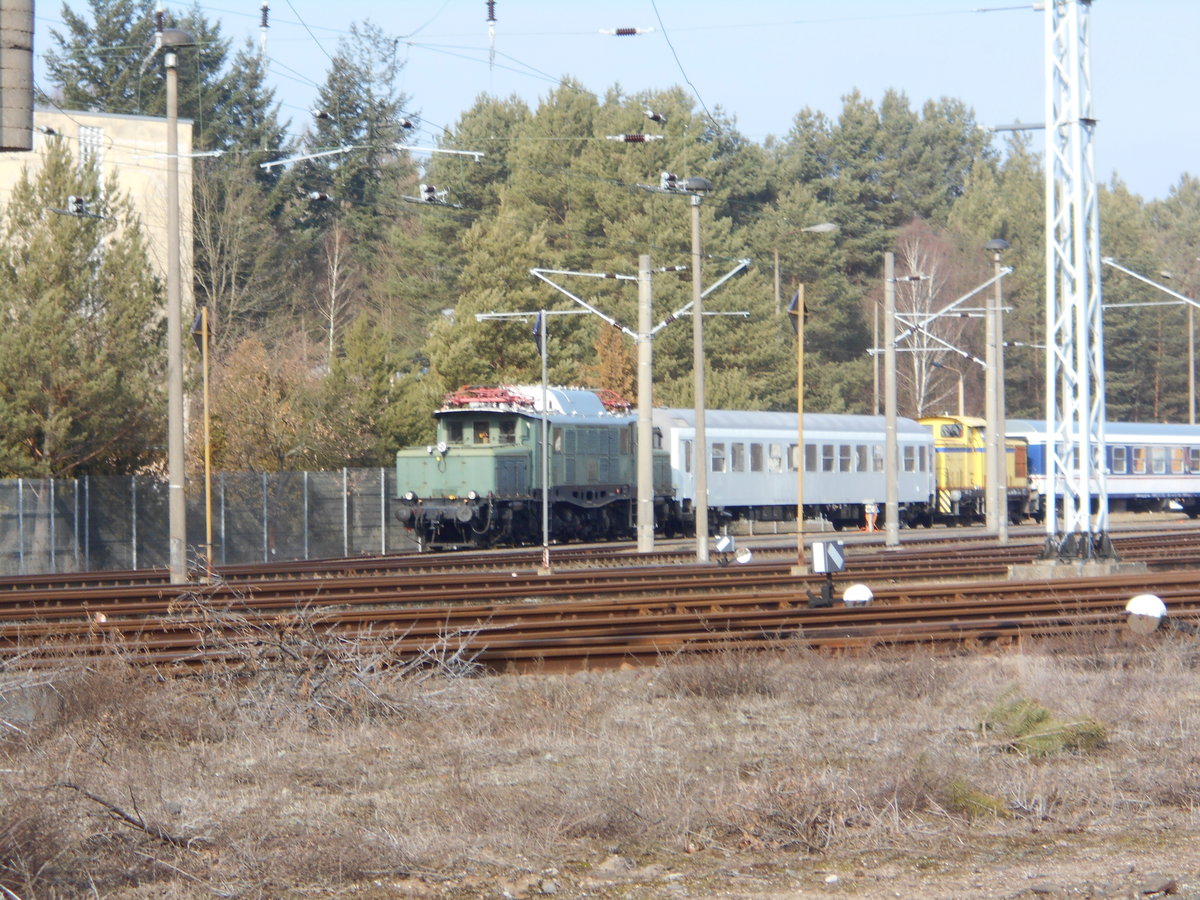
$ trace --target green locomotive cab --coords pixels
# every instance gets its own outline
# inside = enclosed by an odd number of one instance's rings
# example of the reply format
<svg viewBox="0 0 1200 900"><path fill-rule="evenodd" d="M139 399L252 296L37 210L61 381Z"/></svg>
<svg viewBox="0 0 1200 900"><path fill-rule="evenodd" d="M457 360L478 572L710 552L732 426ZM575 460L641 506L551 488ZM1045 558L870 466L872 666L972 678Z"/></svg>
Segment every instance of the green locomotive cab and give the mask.
<svg viewBox="0 0 1200 900"><path fill-rule="evenodd" d="M540 388L518 386L498 388L465 387L449 396L437 414L437 443L399 451L396 458L398 519L415 533L423 548L484 547L496 544L536 543L542 537L542 427L548 425L550 531L555 540L598 540L630 537L635 529L636 493L636 421L626 403L595 392L555 388L548 393L548 410L542 415ZM662 524L671 520L670 472L665 453L657 451L655 462L655 507Z"/></svg>

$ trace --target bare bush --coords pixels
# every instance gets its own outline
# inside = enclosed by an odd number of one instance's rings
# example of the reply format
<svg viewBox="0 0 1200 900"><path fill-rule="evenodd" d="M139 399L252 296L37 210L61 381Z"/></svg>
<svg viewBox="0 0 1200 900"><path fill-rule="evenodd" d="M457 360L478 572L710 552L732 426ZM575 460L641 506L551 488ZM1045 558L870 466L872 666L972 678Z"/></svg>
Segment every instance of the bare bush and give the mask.
<svg viewBox="0 0 1200 900"><path fill-rule="evenodd" d="M789 648L760 655L731 653L635 671L479 678L455 639L420 660L399 657L380 639L348 640L315 615L284 628L192 611L188 614L233 665L205 667L177 677L130 665L120 654L84 665L73 661L36 676L53 701L51 712L0 739L0 885L20 897L273 897L342 889L387 892L393 882L429 896L500 894L509 881L552 869L560 895L583 894L596 866L615 852L630 858L618 869L631 879L646 859L688 871L695 867L859 859L878 848L932 855L1043 831L1062 839L1077 834L1117 835L1147 827L1200 828L1197 786L1183 774L1194 768L1200 682L1186 649L1168 641L1151 646L1114 644L1112 665L1083 664L1061 645L994 656L932 659L887 652L840 658ZM1045 754L1009 753L997 713L981 728L982 712L1036 696L1055 720L1107 722L1107 746Z"/></svg>

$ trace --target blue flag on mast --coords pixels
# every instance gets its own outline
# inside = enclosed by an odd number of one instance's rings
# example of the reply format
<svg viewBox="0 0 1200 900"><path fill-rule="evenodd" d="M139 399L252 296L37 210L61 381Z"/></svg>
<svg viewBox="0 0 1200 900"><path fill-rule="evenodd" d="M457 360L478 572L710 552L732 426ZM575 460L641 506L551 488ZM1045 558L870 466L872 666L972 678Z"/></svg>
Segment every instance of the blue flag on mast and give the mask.
<svg viewBox="0 0 1200 900"><path fill-rule="evenodd" d="M532 333L540 354L545 354L545 315L544 311L539 311L533 326Z"/></svg>

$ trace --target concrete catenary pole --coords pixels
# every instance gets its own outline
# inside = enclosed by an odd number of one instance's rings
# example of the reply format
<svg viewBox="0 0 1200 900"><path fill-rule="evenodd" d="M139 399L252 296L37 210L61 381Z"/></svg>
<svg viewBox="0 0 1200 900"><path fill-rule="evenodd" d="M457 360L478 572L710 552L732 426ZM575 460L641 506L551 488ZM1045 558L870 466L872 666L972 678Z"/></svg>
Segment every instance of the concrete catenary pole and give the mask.
<svg viewBox="0 0 1200 900"><path fill-rule="evenodd" d="M638 299L639 303L637 345L638 389L637 450L637 540L639 553L652 553L654 549L654 513L652 395L653 389L652 366L652 300L651 257L647 254L639 255L638 286Z"/></svg>
<svg viewBox="0 0 1200 900"><path fill-rule="evenodd" d="M708 536L708 500L707 471L709 460L706 436L706 409L703 334L703 303L701 283L700 206L701 198L697 193L691 196L692 220L693 340L695 444L694 463L696 554L698 563L709 561Z"/></svg>
<svg viewBox="0 0 1200 900"><path fill-rule="evenodd" d="M896 547L899 543L899 454L897 425L896 349L894 253L885 253L885 299L884 320L885 374L885 495L885 547Z"/></svg>
<svg viewBox="0 0 1200 900"><path fill-rule="evenodd" d="M163 31L165 52L167 121L167 225L168 239L167 258L168 306L167 314L168 344L168 481L169 571L171 583L178 584L187 582L187 551L184 445L180 251L178 113L177 59L175 47L192 45L191 35L175 29Z"/></svg>
<svg viewBox="0 0 1200 900"><path fill-rule="evenodd" d="M30 151L33 146L33 54L34 0L4 0L0 5L0 103L0 151Z"/></svg>

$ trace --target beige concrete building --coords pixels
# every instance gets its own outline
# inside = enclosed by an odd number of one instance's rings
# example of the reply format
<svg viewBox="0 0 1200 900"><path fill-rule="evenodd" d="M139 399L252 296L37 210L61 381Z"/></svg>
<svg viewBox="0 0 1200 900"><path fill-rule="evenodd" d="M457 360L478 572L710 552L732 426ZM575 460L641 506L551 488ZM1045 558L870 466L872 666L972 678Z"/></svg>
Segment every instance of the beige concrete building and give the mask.
<svg viewBox="0 0 1200 900"><path fill-rule="evenodd" d="M95 159L99 165L102 183L111 176L115 178L120 190L128 196L145 232L151 264L165 285L167 266L168 223L167 218L167 122L165 118L62 110L34 110L34 145L32 151L0 153L0 202L7 203L9 195L23 168L38 165L48 142L58 136L65 140L73 156L78 160ZM188 155L192 146L192 122L186 118L178 121L179 170L180 248L181 294L185 323L189 323L193 302L192 277L192 160ZM63 208L68 198L62 197Z"/></svg>

